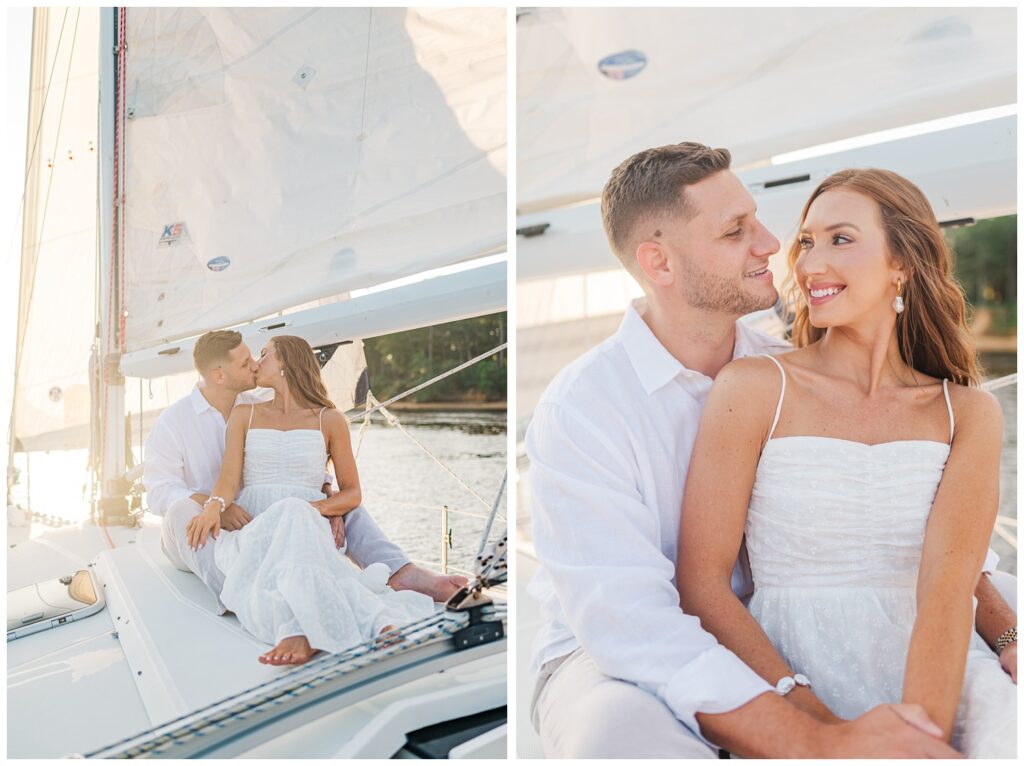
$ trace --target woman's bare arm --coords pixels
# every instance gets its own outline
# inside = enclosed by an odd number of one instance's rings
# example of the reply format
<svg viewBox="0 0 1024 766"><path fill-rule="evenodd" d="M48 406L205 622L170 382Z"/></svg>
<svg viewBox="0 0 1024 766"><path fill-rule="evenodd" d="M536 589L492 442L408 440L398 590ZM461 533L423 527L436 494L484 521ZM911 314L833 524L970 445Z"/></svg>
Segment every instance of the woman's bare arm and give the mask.
<svg viewBox="0 0 1024 766"><path fill-rule="evenodd" d="M683 612L699 617L703 626L770 684L800 671L786 664L763 630L731 588L731 576L742 543L749 501L760 452L769 431L781 383L779 371L771 361L763 359L743 359L730 364L721 371L704 407L700 428L690 463L684 496L677 561L677 581ZM833 722L840 721L807 687L797 687L785 698L820 721Z"/></svg>
<svg viewBox="0 0 1024 766"><path fill-rule="evenodd" d="M968 645L973 628L972 595L976 588L997 512L999 491L999 464L1002 439L1002 415L997 399L977 389L960 389L957 398L957 423L951 451L928 519L917 586L917 614L910 642L903 691L903 701L922 705L949 739L955 718L965 668Z"/></svg>
<svg viewBox="0 0 1024 766"><path fill-rule="evenodd" d="M311 504L325 517L344 515L358 507L362 501L358 473L352 448L350 431L347 419L342 412L333 409L323 412L324 431L328 438L329 450L339 488L338 492L323 500L316 501Z"/></svg>

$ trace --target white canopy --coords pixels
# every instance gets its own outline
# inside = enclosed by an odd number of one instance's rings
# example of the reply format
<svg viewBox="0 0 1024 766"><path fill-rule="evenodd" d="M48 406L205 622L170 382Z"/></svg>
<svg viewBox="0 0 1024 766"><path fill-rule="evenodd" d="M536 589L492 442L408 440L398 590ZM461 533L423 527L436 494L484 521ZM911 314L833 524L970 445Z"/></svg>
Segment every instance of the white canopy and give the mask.
<svg viewBox="0 0 1024 766"><path fill-rule="evenodd" d="M540 8L521 11L517 24L517 206L522 214L598 196L613 167L639 149L690 140L732 150L735 168L761 163L782 152L969 111L1015 103L1016 99L1016 11L1012 8Z"/></svg>
<svg viewBox="0 0 1024 766"><path fill-rule="evenodd" d="M271 314L318 298L376 284L504 249L506 224L505 177L506 74L504 9L294 8L132 8L128 10L126 238L127 348L133 351Z"/></svg>

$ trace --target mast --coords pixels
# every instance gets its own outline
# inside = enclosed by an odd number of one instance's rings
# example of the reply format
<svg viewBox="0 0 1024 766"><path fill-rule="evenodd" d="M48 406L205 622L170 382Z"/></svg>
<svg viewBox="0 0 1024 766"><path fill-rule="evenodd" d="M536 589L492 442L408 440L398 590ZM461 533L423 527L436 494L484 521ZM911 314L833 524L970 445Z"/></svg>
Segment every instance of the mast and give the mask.
<svg viewBox="0 0 1024 766"><path fill-rule="evenodd" d="M118 98L119 47L121 43L119 29L121 8L101 8L100 41L99 146L99 209L100 317L98 378L100 389L98 418L93 419L93 428L100 430L92 442L101 446L99 515L105 524L129 524L128 484L123 477L126 469L125 402L124 378L120 371L121 329L121 313L119 241L122 199L115 199L115 192L123 198L122 184L115 174L123 175L123 167L116 161L123 135L117 130L120 113Z"/></svg>

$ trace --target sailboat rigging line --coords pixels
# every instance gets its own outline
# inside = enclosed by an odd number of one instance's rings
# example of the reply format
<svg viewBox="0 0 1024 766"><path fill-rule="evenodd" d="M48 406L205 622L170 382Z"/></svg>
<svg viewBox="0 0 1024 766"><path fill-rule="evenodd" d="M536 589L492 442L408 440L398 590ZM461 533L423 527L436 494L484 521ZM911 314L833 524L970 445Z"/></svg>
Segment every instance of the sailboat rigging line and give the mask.
<svg viewBox="0 0 1024 766"><path fill-rule="evenodd" d="M29 169L32 165L40 136L51 84L56 70L56 65L60 52L61 44L69 8L65 7L53 60L42 103L39 121L25 166L23 185L23 191L15 217L15 222L21 214L24 204L29 177ZM18 226L14 225L12 229L12 237L5 260L9 261L13 252L13 245Z"/></svg>
<svg viewBox="0 0 1024 766"><path fill-rule="evenodd" d="M490 508L490 504L473 489L451 469L414 436L405 429L395 416L390 413L382 404L377 409L387 418L388 424L396 428L416 445L429 457L447 473L464 489L483 504L485 508Z"/></svg>
<svg viewBox="0 0 1024 766"><path fill-rule="evenodd" d="M56 155L59 142L70 77L81 10L79 7L76 17L74 31L72 38L64 87L54 140L53 159L47 179L46 191L42 213L38 230L38 242L41 246L43 238L53 178L57 166ZM36 274L33 271L33 278L27 283L28 291L26 296L20 296L19 300L24 300L24 306L31 306ZM15 371L15 379L19 376L20 370L21 354L18 352ZM55 53L54 70L56 69L56 55ZM22 339L18 338L19 348ZM40 127L42 123L42 113L40 119Z"/></svg>
<svg viewBox="0 0 1024 766"><path fill-rule="evenodd" d="M985 390L991 392L1017 383L1018 373L1013 373L1008 375L985 382L979 387Z"/></svg>
<svg viewBox="0 0 1024 766"><path fill-rule="evenodd" d="M374 9L370 6L367 29L366 54L364 65L364 75L363 90L361 106L361 114L360 129L357 140L359 140L361 148L364 135L369 69L369 64L372 33L373 15Z"/></svg>
<svg viewBox="0 0 1024 766"><path fill-rule="evenodd" d="M506 467L498 490L494 501L482 535L476 558L480 560L489 537L494 520L506 487L507 479L507 467Z"/></svg>
<svg viewBox="0 0 1024 766"><path fill-rule="evenodd" d="M313 660L277 678L218 701L159 726L83 756L125 758L170 756L181 757L203 753L309 706L350 690L371 684L379 675L365 670L370 666L397 655L407 654L405 668L428 664L451 648L439 645L449 642L455 633L470 623L470 612L444 611L338 653ZM480 613L481 621L503 621L507 614L507 608L487 606ZM385 645L381 640L403 639ZM360 676L352 676L360 670L366 671ZM427 657L418 658L425 650Z"/></svg>
<svg viewBox="0 0 1024 766"><path fill-rule="evenodd" d="M348 419L350 423L360 417L365 417L406 397L421 390L466 368L507 348L509 343L505 342L488 351L473 358L433 378L370 408L363 412Z"/></svg>

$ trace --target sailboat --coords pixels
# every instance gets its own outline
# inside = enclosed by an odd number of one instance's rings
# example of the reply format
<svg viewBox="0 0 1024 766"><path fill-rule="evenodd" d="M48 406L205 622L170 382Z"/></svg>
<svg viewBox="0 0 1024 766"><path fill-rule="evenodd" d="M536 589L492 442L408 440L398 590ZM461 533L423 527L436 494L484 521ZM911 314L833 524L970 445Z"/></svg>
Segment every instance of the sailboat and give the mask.
<svg viewBox="0 0 1024 766"><path fill-rule="evenodd" d="M390 640L318 658L296 669L273 668L254 662L262 647L232 617L216 618L213 597L193 575L175 570L159 550L159 519L147 514L134 440L141 444L160 411L192 389L191 349L199 334L218 327L238 329L252 349L281 333L303 336L317 350L338 408L353 407L362 428L404 393L380 403L367 388L362 339L502 311L506 304L505 19L504 9L302 8L36 8L34 18L15 392L9 439L11 454L88 449L91 481L89 520L26 537L24 524L34 513L13 500L14 471L8 477L8 591L85 571L95 584L103 609L12 641L8 603L8 755L12 757L503 757L505 753L505 545L500 523L505 481L495 486L469 587L423 622L404 627Z"/></svg>
<svg viewBox="0 0 1024 766"><path fill-rule="evenodd" d="M769 263L780 287L786 276L785 252L795 233L802 205L819 182L834 171L849 167L885 167L910 178L925 192L944 226L959 226L1016 212L1016 21L1013 9L947 8L661 8L657 9L523 8L517 15L517 507L517 700L530 700L533 680L528 672L532 642L544 618L525 588L538 568L531 542L531 499L523 438L540 395L561 368L615 332L628 302L642 293L608 248L600 216L599 195L614 166L641 149L691 140L731 150L734 170L754 197L760 219L784 244ZM1007 406L1002 503L993 543L1007 564L1016 568L1016 411ZM526 705L517 710L517 752L523 757L542 755ZM743 318L766 332L782 336L786 322L776 309ZM1015 403L1016 373L985 383Z"/></svg>

